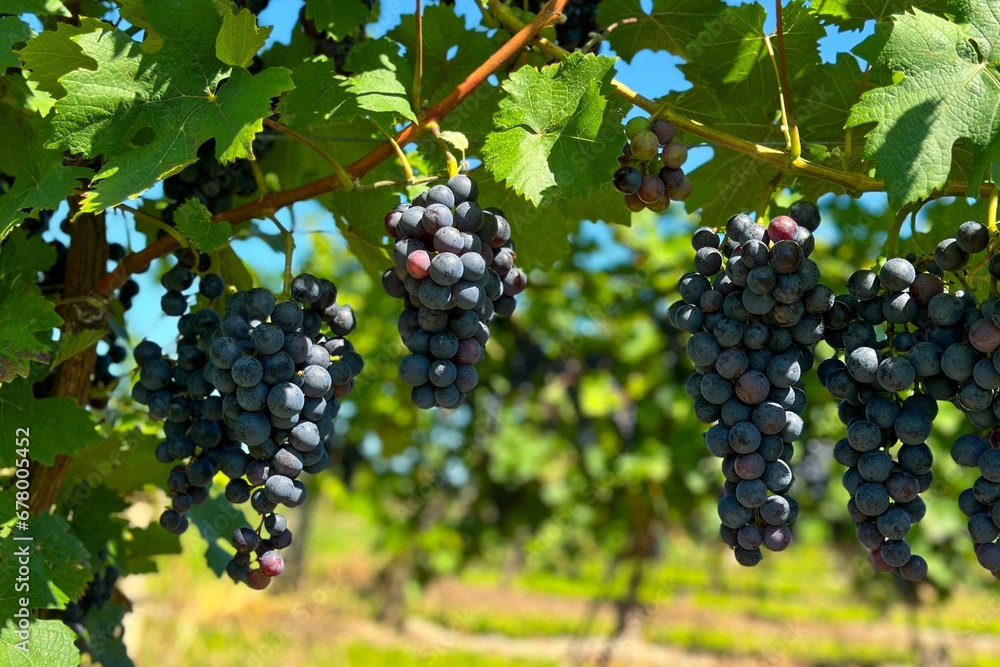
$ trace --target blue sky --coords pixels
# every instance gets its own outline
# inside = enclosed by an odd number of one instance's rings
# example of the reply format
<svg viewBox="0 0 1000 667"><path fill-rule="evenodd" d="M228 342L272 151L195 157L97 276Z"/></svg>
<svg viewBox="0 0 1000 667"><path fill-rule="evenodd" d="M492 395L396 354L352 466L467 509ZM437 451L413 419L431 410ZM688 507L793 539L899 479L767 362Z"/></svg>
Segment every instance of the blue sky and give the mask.
<svg viewBox="0 0 1000 667"><path fill-rule="evenodd" d="M647 96L653 98L690 87L677 67L681 60L668 54L645 51L637 55L631 63L618 62L616 75L618 79ZM163 292L152 270L137 277L141 288L140 296L127 316L129 331L138 332L162 344L169 344L176 334L176 319L163 316L159 309L159 298ZM277 214L284 225L291 226L294 217L297 247L293 265L298 268L311 251L310 235L318 231L331 234L339 247L347 247L328 214L317 204L305 202ZM258 239L234 242L233 247L255 272L263 285L280 291L284 258ZM603 224L585 223L580 234L598 241L603 252L587 254L584 267L596 270L627 260L628 251L614 244L610 230ZM274 26L269 41L288 42L303 2L299 0L271 0L269 7L259 16L260 24ZM399 23L401 11L413 12L413 1L384 1L378 22L368 27L369 34L377 38ZM823 58L832 62L838 52L849 50L866 36L867 32L839 33L831 29L820 45ZM139 241L130 215L113 212L109 214L109 239L135 248ZM480 15L473 0L456 0L456 12L465 17L468 27L478 26ZM692 169L712 156L710 145L693 148L687 167ZM684 230L687 226L673 207L663 215L663 228ZM147 194L152 198L158 198L163 194L158 186ZM271 224L265 222L261 228L265 233L276 233ZM877 207L879 196L865 195ZM645 10L649 11L650 0L641 0ZM773 19L769 17L766 29L773 30ZM742 4L737 0L726 0L731 4Z"/></svg>

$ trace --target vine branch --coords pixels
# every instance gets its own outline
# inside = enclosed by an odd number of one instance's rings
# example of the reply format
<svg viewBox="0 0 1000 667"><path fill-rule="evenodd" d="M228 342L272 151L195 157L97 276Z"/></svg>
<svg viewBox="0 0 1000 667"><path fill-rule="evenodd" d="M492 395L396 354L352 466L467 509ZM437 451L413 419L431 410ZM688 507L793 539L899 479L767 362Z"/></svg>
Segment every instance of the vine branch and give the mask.
<svg viewBox="0 0 1000 667"><path fill-rule="evenodd" d="M784 32L782 0L775 0L776 22L776 32L778 51L779 86L782 102L782 108L789 139L789 147L792 160L798 159L801 155L801 143L798 129L795 119L790 82L788 75L784 37Z"/></svg>
<svg viewBox="0 0 1000 667"><path fill-rule="evenodd" d="M406 145L427 129L429 124L438 122L465 100L494 73L503 67L506 62L519 52L539 33L558 19L568 0L551 0L530 24L519 27L516 34L445 97L419 118L418 122L407 125L393 139L399 145ZM234 224L269 215L289 205L340 189L340 179L335 175L330 175L287 190L269 193L260 199L213 216L212 222L226 221ZM113 271L104 276L95 288L95 293L108 296L125 282L132 273L145 267L152 261L179 247L178 242L170 237L162 237L141 251L126 256ZM351 180L359 180L381 163L396 154L391 142L381 142L374 150L344 168Z"/></svg>

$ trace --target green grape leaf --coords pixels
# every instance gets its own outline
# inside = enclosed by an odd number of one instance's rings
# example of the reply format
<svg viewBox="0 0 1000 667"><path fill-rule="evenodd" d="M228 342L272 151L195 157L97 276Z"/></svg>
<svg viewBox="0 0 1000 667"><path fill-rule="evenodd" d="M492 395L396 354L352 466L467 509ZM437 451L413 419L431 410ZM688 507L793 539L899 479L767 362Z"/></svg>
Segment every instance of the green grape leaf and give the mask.
<svg viewBox="0 0 1000 667"><path fill-rule="evenodd" d="M305 7L306 18L313 20L318 30L326 33L333 41L340 42L346 37L358 34L367 22L372 18L372 10L362 1L324 0L306 0Z"/></svg>
<svg viewBox="0 0 1000 667"><path fill-rule="evenodd" d="M919 10L895 17L891 23L878 24L875 34L854 49L856 53L884 72L899 73L898 82L867 91L854 108L847 124L878 123L869 133L864 152L866 158L876 160L876 176L884 180L891 207L896 208L926 196L945 184L951 170L953 145L960 140L973 152L973 165L969 183L970 197L976 193L987 169L1000 155L1000 117L995 113L1000 101L1000 87L997 83L1000 54L1000 9L994 4L970 1L953 3L957 24Z"/></svg>
<svg viewBox="0 0 1000 667"><path fill-rule="evenodd" d="M229 13L224 15L221 28L216 40L216 55L221 62L236 67L247 68L252 64L254 57L263 46L271 32L272 27L258 28L255 15L245 8L235 14Z"/></svg>
<svg viewBox="0 0 1000 667"><path fill-rule="evenodd" d="M760 4L752 3L727 8L720 17L706 27L689 46L690 59L681 69L694 86L707 88L716 92L721 103L778 108L779 90L775 68L770 56L764 26L766 11ZM800 0L788 3L784 10L785 44L789 78L794 82L810 69L820 64L818 41L825 33L815 16L809 14Z"/></svg>
<svg viewBox="0 0 1000 667"><path fill-rule="evenodd" d="M48 364L50 347L46 340L51 329L62 324L62 319L56 314L52 303L43 297L37 283L39 272L49 268L55 261L54 250L39 237L27 238L19 229L7 239L0 254L0 309L7 313L17 313L13 316L0 319L0 384L10 381L17 376L28 377L31 361Z"/></svg>
<svg viewBox="0 0 1000 667"><path fill-rule="evenodd" d="M1 8L5 14L19 15L27 13L39 15L53 15L69 17L71 13L60 0L6 0Z"/></svg>
<svg viewBox="0 0 1000 667"><path fill-rule="evenodd" d="M231 537L234 531L243 526L249 525L245 515L221 495L212 495L206 501L187 512L188 518L198 529L207 546L205 554L206 563L219 578L226 573L226 567L231 557L229 550Z"/></svg>
<svg viewBox="0 0 1000 667"><path fill-rule="evenodd" d="M71 399L62 397L39 399L34 398L29 380L19 379L0 386L0 427L4 432L11 433L20 428L30 429L30 455L33 461L46 465L52 465L58 453L71 455L97 441L99 437L88 412ZM0 466L8 467L14 464L15 452L10 446L0 450Z"/></svg>
<svg viewBox="0 0 1000 667"><path fill-rule="evenodd" d="M34 35L34 31L25 23L15 16L0 17L0 73L4 72L8 67L20 67L20 61L11 48L15 44L28 40Z"/></svg>
<svg viewBox="0 0 1000 667"><path fill-rule="evenodd" d="M875 3L870 0L813 0L810 10L818 15L825 24L838 26L842 30L861 30L869 20L881 21L891 15L898 14L917 6L924 11L937 14L943 13L947 7L947 0L922 0L918 2L911 0L879 0Z"/></svg>
<svg viewBox="0 0 1000 667"><path fill-rule="evenodd" d="M7 667L75 667L81 663L81 654L75 643L76 633L60 620L32 620L22 635L15 626L16 619L9 619L0 631L0 663ZM22 645L26 650L20 650Z"/></svg>
<svg viewBox="0 0 1000 667"><path fill-rule="evenodd" d="M59 509L62 514L72 513L72 520L70 526L74 534L91 554L96 554L103 550L117 554L121 553L128 541L128 522L122 515L132 504L121 495L97 484L98 474L95 470L93 476L86 484L72 487L63 487L60 492Z"/></svg>
<svg viewBox="0 0 1000 667"><path fill-rule="evenodd" d="M391 256L381 240L385 237L384 216L399 203L398 195L386 188L381 188L371 192L334 192L321 198L322 203L333 214L338 227L347 240L351 251L370 275L377 277L392 264Z"/></svg>
<svg viewBox="0 0 1000 667"><path fill-rule="evenodd" d="M629 62L641 51L648 49L655 52L666 51L690 60L689 48L695 37L720 15L726 5L722 0L652 0L652 10L648 15L642 8L640 0L603 0L598 7L598 23L605 27L617 24L616 28L608 34L608 42L618 56Z"/></svg>
<svg viewBox="0 0 1000 667"><path fill-rule="evenodd" d="M270 99L293 87L288 71L271 67L254 76L242 68L230 68L216 58L216 40L223 21L213 3L187 0L145 5L147 22L163 39L163 47L151 52L124 32L104 23L95 31L63 37L81 46L83 53L98 63L97 69L75 69L59 78L66 94L56 102L49 145L92 157L103 153L107 161L95 177L95 188L86 194L82 212L99 211L122 202L195 160L198 147L214 137L217 157L224 162L252 156L252 140L271 111Z"/></svg>
<svg viewBox="0 0 1000 667"><path fill-rule="evenodd" d="M81 353L94 346L106 336L107 332L103 329L87 329L77 334L63 333L56 346L56 353L51 363L50 369L56 367L71 358Z"/></svg>
<svg viewBox="0 0 1000 667"><path fill-rule="evenodd" d="M208 252L226 245L232 233L232 225L224 221L215 223L211 222L211 213L199 200L192 198L184 202L173 215L178 230L188 238L192 240L199 250L203 252Z"/></svg>
<svg viewBox="0 0 1000 667"><path fill-rule="evenodd" d="M93 173L88 168L64 166L63 155L58 151L44 148L40 127L45 121L37 115L23 116L12 106L0 104L0 123L5 128L4 139L0 144L0 171L15 178L10 190L0 195L0 242L19 222L43 209L55 209L66 198L81 186L79 179L89 178Z"/></svg>
<svg viewBox="0 0 1000 667"><path fill-rule="evenodd" d="M622 138L621 132L622 106L609 92L614 59L574 53L562 63L537 70L522 67L502 85L507 94L494 118L497 130L488 136L483 149L484 164L496 177L507 181L517 193L537 204L545 197L557 193L579 197L608 180L606 165L613 164L620 153Z"/></svg>
<svg viewBox="0 0 1000 667"><path fill-rule="evenodd" d="M856 101L863 78L863 71L854 57L846 53L840 53L835 63L824 63L813 69L807 79L793 89L796 118L804 141L813 141L827 143L844 141L846 122ZM856 140L861 138L855 133Z"/></svg>
<svg viewBox="0 0 1000 667"><path fill-rule="evenodd" d="M15 573L20 565L28 565L30 581L30 591L17 591L17 578L10 576L0 583L0 611L4 618L11 618L14 611L20 608L19 599L27 596L30 608L63 608L68 601L78 599L93 575L89 554L80 541L71 533L70 527L64 517L43 513L30 518L28 529L4 536L0 545L0 559L6 572ZM18 537L30 536L30 540L15 539L15 533Z"/></svg>
<svg viewBox="0 0 1000 667"><path fill-rule="evenodd" d="M98 484L108 489L125 495L141 489L147 484L160 482L164 468L155 458L155 447L162 440L159 436L134 429L125 433L115 433L76 453L66 474L64 488L68 490L79 484L92 487Z"/></svg>
<svg viewBox="0 0 1000 667"><path fill-rule="evenodd" d="M421 85L421 97L431 105L444 97L478 67L497 51L502 42L478 30L466 29L464 18L457 15L453 9L442 4L425 7L423 17L423 75ZM409 60L414 61L417 43L415 18L413 14L402 15L400 25L389 31L388 37L404 46ZM403 81L409 91L412 77Z"/></svg>
<svg viewBox="0 0 1000 667"><path fill-rule="evenodd" d="M307 61L293 70L294 89L283 97L278 107L283 123L300 132L314 131L341 122L349 122L359 117L369 116L388 132L399 118L415 121L416 117L410 107L404 86L400 82L394 69L395 65L391 58L369 60L367 64L375 68L354 73L349 77L337 75L335 61L328 60Z"/></svg>
<svg viewBox="0 0 1000 667"><path fill-rule="evenodd" d="M512 227L512 236L517 244L518 265L528 268L536 263L548 267L566 256L569 235L578 232L580 222L587 220L626 225L630 225L631 215L624 204L622 195L616 191L608 180L592 190L585 197L547 197L539 207L517 195L514 191L493 179L489 173L480 173L469 174L478 181L480 192L479 203L485 207L496 207L503 211Z"/></svg>
<svg viewBox="0 0 1000 667"><path fill-rule="evenodd" d="M94 58L85 54L83 49L73 38L99 30L103 24L96 19L82 18L80 26L59 22L55 31L47 30L35 35L19 52L25 69L29 71L28 80L34 82L39 89L57 98L65 97L66 92L60 82L61 77L76 70L96 70L98 65Z"/></svg>
<svg viewBox="0 0 1000 667"><path fill-rule="evenodd" d="M178 554L182 552L179 536L173 535L162 528L157 522L153 521L146 529L131 529L131 539L125 543L126 549L124 554L127 572L131 574L143 574L157 571L156 563L153 557L168 554Z"/></svg>

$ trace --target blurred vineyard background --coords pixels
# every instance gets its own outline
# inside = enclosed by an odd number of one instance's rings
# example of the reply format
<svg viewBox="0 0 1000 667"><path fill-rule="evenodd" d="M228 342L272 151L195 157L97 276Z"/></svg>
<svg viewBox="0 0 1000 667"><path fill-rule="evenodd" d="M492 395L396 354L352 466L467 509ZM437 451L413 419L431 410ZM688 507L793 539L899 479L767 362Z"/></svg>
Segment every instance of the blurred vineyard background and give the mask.
<svg viewBox="0 0 1000 667"><path fill-rule="evenodd" d="M296 538L285 577L263 595L234 586L205 568L206 541L194 531L183 537L183 556L158 558L159 574L127 578L122 588L136 609L126 620L126 644L139 665L189 665L210 654L214 665L510 665L992 665L1000 645L1000 598L990 576L977 565L955 497L974 480L947 455L952 440L968 425L947 405L934 426L935 482L927 497L928 517L915 532L914 547L930 561L930 580L915 586L874 572L856 541L831 446L842 434L834 401L809 376L808 436L796 450L794 494L803 505L793 547L750 570L739 568L719 539L715 506L722 477L706 450L682 383L691 369L683 351L685 337L662 319L692 256L688 235L699 221L676 214L637 216L630 229L585 223L574 237L572 257L551 271L536 271L514 319L496 331L482 369L483 382L468 404L450 413L409 410L395 369L401 350L395 331L396 305L360 270L323 214L299 215L303 268L334 278L362 318L354 340L369 362L337 425L339 435L329 471L310 480L312 500L290 518ZM853 269L870 265L881 251L891 219L877 200L828 197L821 201L825 221L818 235L826 282L838 292ZM928 205L907 235L910 247L933 246L924 232L930 219L942 230L982 213L961 200ZM252 242L235 242L236 253L254 255L263 284L280 281L280 257L269 261ZM199 527L224 538L244 519L208 510ZM166 500L152 489L147 503L131 508L130 520L143 526ZM222 568L215 546L207 551L209 564ZM832 352L821 343L818 360Z"/></svg>

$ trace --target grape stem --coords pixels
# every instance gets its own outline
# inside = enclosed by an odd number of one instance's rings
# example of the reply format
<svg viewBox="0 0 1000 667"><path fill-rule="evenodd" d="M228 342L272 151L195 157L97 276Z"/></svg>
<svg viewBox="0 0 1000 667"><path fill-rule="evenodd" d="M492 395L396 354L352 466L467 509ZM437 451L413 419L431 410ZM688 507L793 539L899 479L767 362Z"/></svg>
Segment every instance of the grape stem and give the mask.
<svg viewBox="0 0 1000 667"><path fill-rule="evenodd" d="M353 181L340 164L332 158L314 143L298 133L284 126L269 119L264 119L263 124L280 132L301 143L312 150L331 166L339 181L340 187L345 191L349 192L353 189L354 185Z"/></svg>
<svg viewBox="0 0 1000 667"><path fill-rule="evenodd" d="M447 143L441 137L440 125L437 122L428 123L428 128L435 137L440 146L444 152L446 157L448 174L449 178L453 177L459 173L458 164Z"/></svg>
<svg viewBox="0 0 1000 667"><path fill-rule="evenodd" d="M782 0L775 0L776 31L778 58L777 66L779 75L779 85L783 118L789 140L790 157L792 161L801 157L801 142L797 125L795 119L790 81L788 76L785 47ZM770 40L766 41L770 51Z"/></svg>
<svg viewBox="0 0 1000 667"><path fill-rule="evenodd" d="M631 25L641 23L649 20L650 16L644 16L640 17L629 17L610 25L602 32L594 32L585 44L579 49L584 53L589 53L599 44L608 38L611 32L620 27L627 25Z"/></svg>
<svg viewBox="0 0 1000 667"><path fill-rule="evenodd" d="M390 143L400 162L404 173L404 176L408 182L412 182L415 178L414 173L405 153L395 139L387 134L383 133L384 135Z"/></svg>
<svg viewBox="0 0 1000 667"><path fill-rule="evenodd" d="M916 203L902 206L895 217L887 239L887 258L899 257L899 253L898 249L900 232L907 216L914 210Z"/></svg>
<svg viewBox="0 0 1000 667"><path fill-rule="evenodd" d="M285 249L285 258L283 278L283 287L282 298L288 298L291 293L291 284L293 276L292 261L295 248L295 243L294 236L291 230L286 228L282 225L274 214L267 216L278 229L284 239Z"/></svg>
<svg viewBox="0 0 1000 667"><path fill-rule="evenodd" d="M420 116L420 120L403 128L394 138L397 145L406 145L426 129L428 123L441 120L465 100L516 54L520 52L535 36L558 19L568 0L550 0L531 23L523 26L498 50L446 96ZM312 182L285 190L270 193L260 199L213 216L212 222L226 221L234 224L269 215L289 205L340 189L342 185L338 176L327 176ZM127 255L112 272L106 274L94 288L95 293L108 297L134 273L148 266L150 262L179 247L177 240L170 237L163 237L140 251ZM388 140L344 169L352 180L358 180L396 153Z"/></svg>
<svg viewBox="0 0 1000 667"><path fill-rule="evenodd" d="M179 247L189 247L189 240L181 234L176 228L172 227L161 220L142 211L122 203L115 207L131 214L135 217L151 224L164 231L178 243Z"/></svg>
<svg viewBox="0 0 1000 667"><path fill-rule="evenodd" d="M987 226L992 235L996 236L998 232L997 225L998 199L1000 199L1000 191L994 186L990 194L987 217Z"/></svg>

